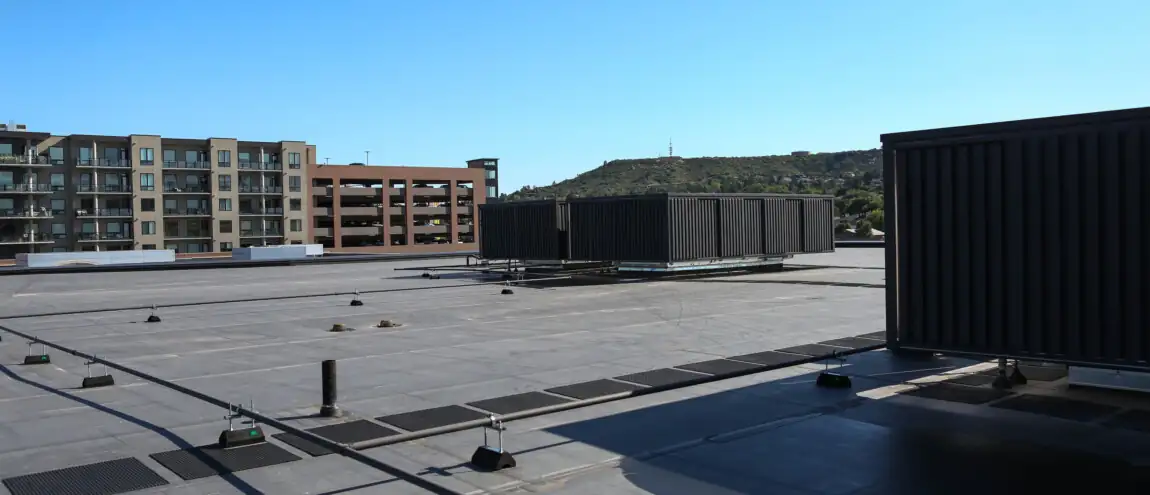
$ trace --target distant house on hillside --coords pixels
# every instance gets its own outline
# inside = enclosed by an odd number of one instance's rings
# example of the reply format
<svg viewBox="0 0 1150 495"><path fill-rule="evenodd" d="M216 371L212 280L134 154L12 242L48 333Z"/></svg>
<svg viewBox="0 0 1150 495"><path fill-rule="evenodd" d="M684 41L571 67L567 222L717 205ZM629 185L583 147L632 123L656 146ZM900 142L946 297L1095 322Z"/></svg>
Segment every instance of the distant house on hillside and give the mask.
<svg viewBox="0 0 1150 495"><path fill-rule="evenodd" d="M808 156L812 153L809 151L791 151L791 156L799 157L800 156Z"/></svg>

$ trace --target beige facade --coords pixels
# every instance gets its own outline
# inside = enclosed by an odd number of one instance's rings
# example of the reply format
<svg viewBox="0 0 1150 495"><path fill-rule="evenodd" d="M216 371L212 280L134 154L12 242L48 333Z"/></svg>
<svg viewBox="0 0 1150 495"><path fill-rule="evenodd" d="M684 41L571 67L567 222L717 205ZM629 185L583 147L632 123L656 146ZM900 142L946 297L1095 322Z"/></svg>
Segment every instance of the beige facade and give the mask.
<svg viewBox="0 0 1150 495"><path fill-rule="evenodd" d="M299 141L257 142L226 138L177 139L151 135L107 136L83 135L53 136L48 133L0 131L0 258L10 258L21 252L138 250L143 249L174 249L179 253L222 252L236 247L287 244L308 242L306 203L309 165L315 161L315 147Z"/></svg>

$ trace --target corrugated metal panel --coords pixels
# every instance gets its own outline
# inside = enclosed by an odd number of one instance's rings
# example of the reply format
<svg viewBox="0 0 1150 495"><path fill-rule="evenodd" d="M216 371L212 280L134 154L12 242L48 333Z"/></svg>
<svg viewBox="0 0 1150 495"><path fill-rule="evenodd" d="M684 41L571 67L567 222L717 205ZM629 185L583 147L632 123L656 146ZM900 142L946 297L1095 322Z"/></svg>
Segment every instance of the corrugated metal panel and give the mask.
<svg viewBox="0 0 1150 495"><path fill-rule="evenodd" d="M1150 228L1150 129L1150 108L1124 111L883 136L887 206L888 337L892 346L1082 363L1150 370L1150 330L1145 325L1150 298L1145 232Z"/></svg>
<svg viewBox="0 0 1150 495"><path fill-rule="evenodd" d="M808 198L803 200L803 240L802 253L834 252L833 198Z"/></svg>
<svg viewBox="0 0 1150 495"><path fill-rule="evenodd" d="M479 227L480 253L486 259L558 260L563 253L561 249L561 237L558 226L561 221L562 210L558 202L554 200L511 202L480 205Z"/></svg>
<svg viewBox="0 0 1150 495"><path fill-rule="evenodd" d="M671 259L665 261L679 261L703 259L712 259L720 257L719 231L723 230L720 219L720 200L678 197L668 197L670 224L669 246Z"/></svg>
<svg viewBox="0 0 1150 495"><path fill-rule="evenodd" d="M584 261L614 261L659 262L668 260L668 203L665 196L633 196L614 198L587 198L568 201L568 231L570 246L570 259Z"/></svg>

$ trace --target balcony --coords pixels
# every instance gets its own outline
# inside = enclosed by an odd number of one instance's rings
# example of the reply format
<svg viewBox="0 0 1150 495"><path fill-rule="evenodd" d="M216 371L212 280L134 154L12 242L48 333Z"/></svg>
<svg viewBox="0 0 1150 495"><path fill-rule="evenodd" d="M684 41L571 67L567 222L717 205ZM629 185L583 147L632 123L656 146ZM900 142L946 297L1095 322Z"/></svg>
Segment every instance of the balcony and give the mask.
<svg viewBox="0 0 1150 495"><path fill-rule="evenodd" d="M375 236L380 235L382 227L380 226L345 226L340 229L341 236Z"/></svg>
<svg viewBox="0 0 1150 495"><path fill-rule="evenodd" d="M473 231L473 226L471 225L457 225L455 229L457 233L472 233Z"/></svg>
<svg viewBox="0 0 1150 495"><path fill-rule="evenodd" d="M203 184L187 184L183 186L177 186L173 184L166 184L163 189L163 194L211 194L211 187Z"/></svg>
<svg viewBox="0 0 1150 495"><path fill-rule="evenodd" d="M391 205L388 209L389 215L396 216L406 216L407 207L403 206Z"/></svg>
<svg viewBox="0 0 1150 495"><path fill-rule="evenodd" d="M52 218L51 212L45 209L44 210L36 209L12 209L8 210L0 210L0 218L7 219L48 219Z"/></svg>
<svg viewBox="0 0 1150 495"><path fill-rule="evenodd" d="M238 215L245 216L282 216L284 211L282 207L271 207L263 209L253 208L241 208Z"/></svg>
<svg viewBox="0 0 1150 495"><path fill-rule="evenodd" d="M457 187L456 192L457 196L464 197L468 197L473 196L473 189L468 187Z"/></svg>
<svg viewBox="0 0 1150 495"><path fill-rule="evenodd" d="M312 227L312 235L320 237L331 237L333 234L333 228L329 227Z"/></svg>
<svg viewBox="0 0 1150 495"><path fill-rule="evenodd" d="M182 235L177 234L175 235L169 235L165 232L164 240L193 240L212 239L211 232L188 232Z"/></svg>
<svg viewBox="0 0 1150 495"><path fill-rule="evenodd" d="M314 196L332 196L332 186L312 186L311 189L311 194Z"/></svg>
<svg viewBox="0 0 1150 495"><path fill-rule="evenodd" d="M334 213L333 208L329 207L312 207L311 210L313 212L313 216L332 216Z"/></svg>
<svg viewBox="0 0 1150 495"><path fill-rule="evenodd" d="M59 189L48 184L0 184L0 193L17 193L40 194L49 194Z"/></svg>
<svg viewBox="0 0 1150 495"><path fill-rule="evenodd" d="M0 155L0 166L36 167L49 167L53 165L63 165L62 160L57 160L55 164L48 157L40 156L14 155Z"/></svg>
<svg viewBox="0 0 1150 495"><path fill-rule="evenodd" d="M243 171L279 171L283 169L282 163L278 162L267 162L263 163L259 162L241 161L237 165L237 169Z"/></svg>
<svg viewBox="0 0 1150 495"><path fill-rule="evenodd" d="M372 206L348 206L340 208L340 216L370 216L374 217L380 215L380 208Z"/></svg>
<svg viewBox="0 0 1150 495"><path fill-rule="evenodd" d="M447 207L418 206L414 206L412 211L414 215L447 215L449 212Z"/></svg>
<svg viewBox="0 0 1150 495"><path fill-rule="evenodd" d="M107 169L126 169L131 168L132 165L130 160L96 159L76 159L74 165L78 168Z"/></svg>
<svg viewBox="0 0 1150 495"><path fill-rule="evenodd" d="M86 232L77 233L78 240L81 242L129 242L133 241L133 237L131 233L110 233L104 232L100 233Z"/></svg>
<svg viewBox="0 0 1150 495"><path fill-rule="evenodd" d="M283 237L283 231L279 229L268 229L264 230L256 229L240 229L240 238L265 237Z"/></svg>
<svg viewBox="0 0 1150 495"><path fill-rule="evenodd" d="M84 194L132 194L132 188L130 185L114 184L98 185L84 184L76 185L76 192Z"/></svg>
<svg viewBox="0 0 1150 495"><path fill-rule="evenodd" d="M240 185L238 191L239 194L263 194L278 195L283 193L283 186L260 186Z"/></svg>
<svg viewBox="0 0 1150 495"><path fill-rule="evenodd" d="M105 208L101 209L80 209L76 210L76 216L85 218L90 217L100 218L123 217L133 217L133 210L130 208Z"/></svg>
<svg viewBox="0 0 1150 495"><path fill-rule="evenodd" d="M199 217L207 217L211 216L211 209L186 208L182 209L174 208L165 208L163 211L164 216L176 216Z"/></svg>
<svg viewBox="0 0 1150 495"><path fill-rule="evenodd" d="M448 233L447 225L418 225L413 227L413 233L418 234L433 234Z"/></svg>
<svg viewBox="0 0 1150 495"><path fill-rule="evenodd" d="M412 196L444 196L448 194L448 189L444 188L434 187L412 187Z"/></svg>
<svg viewBox="0 0 1150 495"><path fill-rule="evenodd" d="M165 169L196 169L205 170L211 168L211 161L163 161L162 168Z"/></svg>
<svg viewBox="0 0 1150 495"><path fill-rule="evenodd" d="M49 233L26 233L21 235L0 236L0 244L4 245L21 244L42 244L55 242L54 236Z"/></svg>

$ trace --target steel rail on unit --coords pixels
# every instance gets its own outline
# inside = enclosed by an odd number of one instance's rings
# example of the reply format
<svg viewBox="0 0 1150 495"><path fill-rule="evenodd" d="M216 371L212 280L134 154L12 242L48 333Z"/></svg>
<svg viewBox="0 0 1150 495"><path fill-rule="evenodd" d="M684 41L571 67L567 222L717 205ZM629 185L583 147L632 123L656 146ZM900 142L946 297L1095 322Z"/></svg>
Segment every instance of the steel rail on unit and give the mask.
<svg viewBox="0 0 1150 495"><path fill-rule="evenodd" d="M347 446L282 422L249 409L244 408L180 385L90 354L56 344L4 326L0 326L1 330L28 340L108 367L189 396L222 408L228 409L232 412L292 434L395 477L437 494L448 495L463 495L463 493L443 486L433 481L382 462Z"/></svg>

